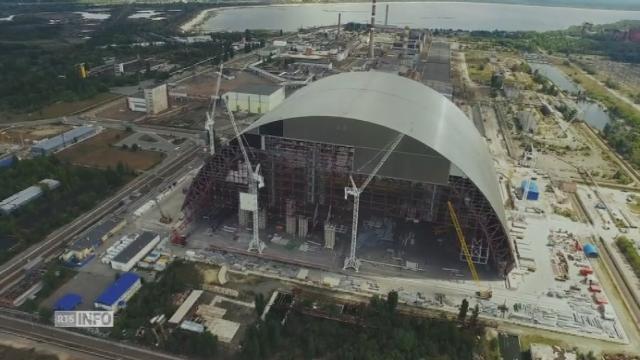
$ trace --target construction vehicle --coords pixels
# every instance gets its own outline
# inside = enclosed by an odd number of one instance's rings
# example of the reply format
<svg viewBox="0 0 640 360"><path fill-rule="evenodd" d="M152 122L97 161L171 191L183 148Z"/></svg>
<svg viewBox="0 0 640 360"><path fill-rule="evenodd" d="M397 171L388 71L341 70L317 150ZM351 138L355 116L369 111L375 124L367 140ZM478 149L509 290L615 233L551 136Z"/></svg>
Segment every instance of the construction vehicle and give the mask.
<svg viewBox="0 0 640 360"><path fill-rule="evenodd" d="M173 221L172 217L169 216L165 213L160 205L159 201L156 199L154 199L154 201L156 205L157 206L161 216L160 217L160 222L164 224L168 224L172 222Z"/></svg>
<svg viewBox="0 0 640 360"><path fill-rule="evenodd" d="M475 293L479 298L485 300L491 299L492 295L492 290L487 288L483 287L481 283L466 242L462 229L460 225L454 208L451 202L447 201L451 219L456 231L459 242L467 263L473 279L475 282L479 290Z"/></svg>

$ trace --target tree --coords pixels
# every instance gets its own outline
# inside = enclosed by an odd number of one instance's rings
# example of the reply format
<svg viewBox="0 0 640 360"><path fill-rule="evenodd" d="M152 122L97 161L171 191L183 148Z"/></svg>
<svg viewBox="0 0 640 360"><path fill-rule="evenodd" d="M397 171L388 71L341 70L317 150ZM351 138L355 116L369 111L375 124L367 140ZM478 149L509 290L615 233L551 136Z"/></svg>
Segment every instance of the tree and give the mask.
<svg viewBox="0 0 640 360"><path fill-rule="evenodd" d="M255 309L258 317L260 317L262 314L266 306L266 301L264 296L261 292L255 295L254 303L255 301Z"/></svg>
<svg viewBox="0 0 640 360"><path fill-rule="evenodd" d="M134 151L134 152L139 150L139 145L136 143L135 143L131 145L131 150Z"/></svg>
<svg viewBox="0 0 640 360"><path fill-rule="evenodd" d="M41 321L48 324L52 322L53 315L54 313L52 309L44 306L38 309L38 316L40 320Z"/></svg>
<svg viewBox="0 0 640 360"><path fill-rule="evenodd" d="M469 306L469 304L467 300L465 299L463 299L461 304L460 309L458 316L458 319L460 322L464 322L466 318Z"/></svg>
<svg viewBox="0 0 640 360"><path fill-rule="evenodd" d="M390 291L388 294L387 298L387 302L388 310L392 313L394 312L397 306L398 302L398 293L395 291Z"/></svg>
<svg viewBox="0 0 640 360"><path fill-rule="evenodd" d="M479 306L480 305L476 304L472 311L472 312L469 323L471 327L476 327L478 323L479 310Z"/></svg>

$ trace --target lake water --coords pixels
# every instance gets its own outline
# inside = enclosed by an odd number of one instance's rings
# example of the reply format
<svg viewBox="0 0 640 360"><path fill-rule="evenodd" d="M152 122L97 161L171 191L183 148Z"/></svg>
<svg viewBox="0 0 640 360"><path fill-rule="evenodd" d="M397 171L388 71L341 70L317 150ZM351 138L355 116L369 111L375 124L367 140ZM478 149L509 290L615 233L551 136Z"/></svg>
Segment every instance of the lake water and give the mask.
<svg viewBox="0 0 640 360"><path fill-rule="evenodd" d="M575 94L582 90L582 88L571 80L565 73L556 67L552 65L531 62L529 64L533 70L538 72L550 80L559 88L564 91Z"/></svg>
<svg viewBox="0 0 640 360"><path fill-rule="evenodd" d="M603 130L606 124L608 124L611 120L608 114L599 104L590 102L578 102L577 104L579 113L578 118L583 120L592 127L599 130Z"/></svg>
<svg viewBox="0 0 640 360"><path fill-rule="evenodd" d="M574 94L582 90L582 87L574 82L561 70L552 65L546 64L535 63L529 63L532 69L537 71L550 80L560 89ZM611 119L606 111L599 104L591 102L581 101L582 102L577 102L578 118L584 121L591 126L599 130L603 130L604 126L611 121Z"/></svg>
<svg viewBox="0 0 640 360"><path fill-rule="evenodd" d="M595 24L610 23L625 19L640 20L640 11L624 11L516 5L479 3L441 2L389 2L389 24L422 28L438 28L472 30L535 30L539 31L564 29L570 26L590 22ZM293 31L303 27L330 25L337 24L338 13L342 13L342 23L355 22L368 23L370 19L370 3L344 3L342 4L318 4L241 7L218 10L202 24L201 29L205 31L243 31L247 29L267 29ZM376 23L384 23L386 3L378 3Z"/></svg>

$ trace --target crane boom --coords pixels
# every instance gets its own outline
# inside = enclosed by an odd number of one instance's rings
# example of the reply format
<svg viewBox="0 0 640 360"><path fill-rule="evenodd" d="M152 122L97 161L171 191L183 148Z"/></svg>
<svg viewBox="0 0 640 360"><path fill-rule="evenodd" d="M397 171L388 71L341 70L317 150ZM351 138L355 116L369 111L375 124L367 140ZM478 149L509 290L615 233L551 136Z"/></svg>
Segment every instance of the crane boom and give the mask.
<svg viewBox="0 0 640 360"><path fill-rule="evenodd" d="M451 219L456 230L457 236L459 240L460 244L462 250L471 273L472 277L479 289L477 293L479 297L486 299L491 298L492 294L490 289L484 291L478 274L474 264L463 233L462 229L460 225L454 208L451 202L449 200L447 203Z"/></svg>
<svg viewBox="0 0 640 360"><path fill-rule="evenodd" d="M357 237L359 210L359 205L360 195L365 189L381 168L403 138L405 134L399 134L385 149L381 150L383 156L360 187L358 188L352 176L350 176L351 187L345 187L345 199L351 194L354 198L354 203L352 223L352 232L349 255L345 260L343 268L345 270L350 268L358 272L360 260L356 258Z"/></svg>
<svg viewBox="0 0 640 360"><path fill-rule="evenodd" d="M213 100L211 110L206 113L207 119L205 126L207 132L209 143L209 151L210 155L215 155L215 137L214 132L215 116L215 112L217 105L222 77L223 68L223 64L221 61L220 65L215 94Z"/></svg>
<svg viewBox="0 0 640 360"><path fill-rule="evenodd" d="M249 172L249 174L253 172L245 146L243 140L236 123L235 118L232 111L228 108L228 104L226 102L223 97L223 102L227 111L235 135L238 141L241 152L244 160Z"/></svg>
<svg viewBox="0 0 640 360"><path fill-rule="evenodd" d="M403 138L405 134L399 134L389 146L387 147L382 158L371 172L367 178L361 186L360 185L359 191L362 192L368 185L384 164L390 155L392 153Z"/></svg>

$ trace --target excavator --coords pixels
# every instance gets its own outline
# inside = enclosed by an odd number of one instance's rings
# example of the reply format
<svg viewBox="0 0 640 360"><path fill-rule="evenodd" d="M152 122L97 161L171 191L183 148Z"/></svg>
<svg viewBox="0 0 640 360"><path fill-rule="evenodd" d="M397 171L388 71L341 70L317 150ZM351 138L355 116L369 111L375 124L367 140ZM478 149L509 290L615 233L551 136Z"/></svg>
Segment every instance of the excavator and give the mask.
<svg viewBox="0 0 640 360"><path fill-rule="evenodd" d="M474 264L472 260L471 255L468 248L467 243L460 225L454 208L451 202L449 200L448 205L449 212L452 222L456 230L457 236L462 250L466 260L473 279L475 282L479 290L476 292L476 296L481 299L486 300L491 299L492 295L492 289L483 287Z"/></svg>

